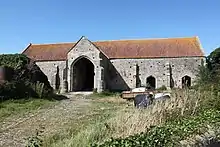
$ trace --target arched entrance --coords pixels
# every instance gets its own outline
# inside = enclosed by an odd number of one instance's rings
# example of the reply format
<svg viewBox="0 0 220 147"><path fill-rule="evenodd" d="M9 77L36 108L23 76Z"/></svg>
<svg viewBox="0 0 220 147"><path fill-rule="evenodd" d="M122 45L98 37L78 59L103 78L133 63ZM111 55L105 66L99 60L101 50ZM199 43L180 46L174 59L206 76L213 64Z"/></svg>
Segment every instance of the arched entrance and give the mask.
<svg viewBox="0 0 220 147"><path fill-rule="evenodd" d="M151 89L155 89L156 87L156 80L153 76L149 76L146 80L147 88Z"/></svg>
<svg viewBox="0 0 220 147"><path fill-rule="evenodd" d="M74 91L92 91L94 87L94 66L92 62L86 58L82 57L84 58L81 58L74 63L73 64L71 68L72 72L71 70L72 77L71 78L72 82L71 83L71 90Z"/></svg>
<svg viewBox="0 0 220 147"><path fill-rule="evenodd" d="M190 87L191 85L191 77L190 77L186 75L187 76L182 77L182 88Z"/></svg>

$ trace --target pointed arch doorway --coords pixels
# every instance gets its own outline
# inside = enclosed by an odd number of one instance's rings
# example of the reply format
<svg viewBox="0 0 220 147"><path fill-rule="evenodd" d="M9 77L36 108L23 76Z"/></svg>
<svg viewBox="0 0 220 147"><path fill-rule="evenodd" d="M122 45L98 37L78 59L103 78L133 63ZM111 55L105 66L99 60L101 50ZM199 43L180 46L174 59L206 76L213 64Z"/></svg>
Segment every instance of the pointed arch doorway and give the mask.
<svg viewBox="0 0 220 147"><path fill-rule="evenodd" d="M92 62L88 59L84 57L82 57L72 64L71 69L71 91L92 91L94 87L94 66Z"/></svg>

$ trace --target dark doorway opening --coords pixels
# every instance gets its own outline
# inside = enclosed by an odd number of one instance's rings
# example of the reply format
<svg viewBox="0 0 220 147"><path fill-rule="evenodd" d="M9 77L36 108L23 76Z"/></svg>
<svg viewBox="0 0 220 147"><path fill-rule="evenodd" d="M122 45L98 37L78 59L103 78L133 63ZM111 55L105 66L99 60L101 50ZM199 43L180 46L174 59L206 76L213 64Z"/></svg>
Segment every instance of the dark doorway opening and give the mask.
<svg viewBox="0 0 220 147"><path fill-rule="evenodd" d="M182 79L182 88L186 88L191 86L191 77L187 76L184 76Z"/></svg>
<svg viewBox="0 0 220 147"><path fill-rule="evenodd" d="M72 70L72 91L92 91L94 87L94 67L93 63L89 60L85 58L81 58L73 65Z"/></svg>
<svg viewBox="0 0 220 147"><path fill-rule="evenodd" d="M149 76L146 80L146 84L148 89L155 89L156 87L156 80L153 76Z"/></svg>

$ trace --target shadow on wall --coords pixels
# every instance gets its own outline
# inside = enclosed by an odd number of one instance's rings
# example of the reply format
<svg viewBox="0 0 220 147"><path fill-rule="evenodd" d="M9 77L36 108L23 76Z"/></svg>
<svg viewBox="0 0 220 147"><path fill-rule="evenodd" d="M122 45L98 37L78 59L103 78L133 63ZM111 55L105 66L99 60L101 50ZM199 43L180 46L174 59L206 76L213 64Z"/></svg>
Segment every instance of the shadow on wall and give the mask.
<svg viewBox="0 0 220 147"><path fill-rule="evenodd" d="M60 80L59 71L59 67L57 65L56 69L57 68L56 76L55 79L56 77L55 83L55 87L57 91L60 87Z"/></svg>
<svg viewBox="0 0 220 147"><path fill-rule="evenodd" d="M172 76L172 69L170 65L169 64L170 77L170 88L174 88L174 80Z"/></svg>
<svg viewBox="0 0 220 147"><path fill-rule="evenodd" d="M127 84L122 77L120 73L119 73L111 62L109 62L107 72L107 76L106 74L107 78L106 87L109 91L119 91L130 90L129 86Z"/></svg>
<svg viewBox="0 0 220 147"><path fill-rule="evenodd" d="M136 88L141 87L142 83L141 85L140 75L140 71L139 66L140 65L136 64Z"/></svg>

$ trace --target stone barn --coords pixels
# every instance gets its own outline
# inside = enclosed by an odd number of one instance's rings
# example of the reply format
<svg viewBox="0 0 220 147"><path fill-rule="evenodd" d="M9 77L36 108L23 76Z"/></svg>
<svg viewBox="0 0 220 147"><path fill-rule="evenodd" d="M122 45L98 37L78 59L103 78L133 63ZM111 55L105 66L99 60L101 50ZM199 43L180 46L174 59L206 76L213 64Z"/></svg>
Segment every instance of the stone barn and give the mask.
<svg viewBox="0 0 220 147"><path fill-rule="evenodd" d="M106 90L116 91L129 90L133 88L145 86L152 88L158 88L165 86L168 88L190 86L194 84L195 82L198 71L198 67L204 64L205 58L204 53L199 40L198 37L176 38L154 39L132 40L99 41L95 42L94 43L83 36L75 43L38 44L30 44L23 52L23 54L36 61L36 63L47 76L51 86L55 89L63 91L89 91L96 90L99 92Z"/></svg>

